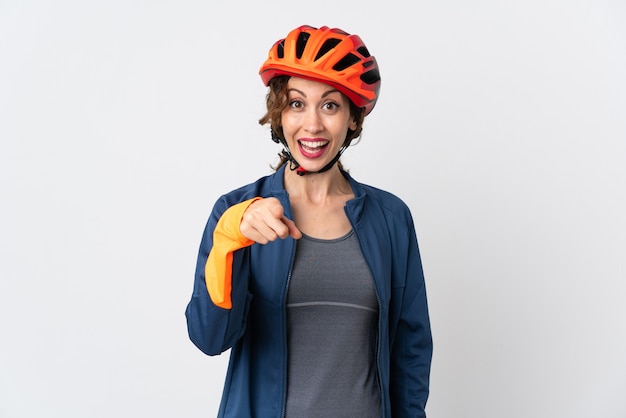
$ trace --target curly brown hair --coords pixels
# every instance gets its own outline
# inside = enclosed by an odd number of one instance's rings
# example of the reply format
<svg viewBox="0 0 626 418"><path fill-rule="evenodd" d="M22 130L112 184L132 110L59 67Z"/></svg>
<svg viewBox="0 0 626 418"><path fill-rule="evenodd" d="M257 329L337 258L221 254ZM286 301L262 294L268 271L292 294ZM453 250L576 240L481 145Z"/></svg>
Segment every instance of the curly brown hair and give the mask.
<svg viewBox="0 0 626 418"><path fill-rule="evenodd" d="M283 111L288 105L288 101L287 84L290 76L278 76L270 80L268 92L266 96L266 104L267 112L259 120L259 124L263 125L269 124L272 131L280 138L284 138L281 122L281 115ZM356 130L348 130L343 146L344 148L350 146L353 140L361 135L365 114L365 108L359 108L353 102L349 100L350 106L350 112L356 123ZM288 162L287 156L279 152L280 162L271 168L276 170ZM338 167L343 170L343 165L338 161Z"/></svg>

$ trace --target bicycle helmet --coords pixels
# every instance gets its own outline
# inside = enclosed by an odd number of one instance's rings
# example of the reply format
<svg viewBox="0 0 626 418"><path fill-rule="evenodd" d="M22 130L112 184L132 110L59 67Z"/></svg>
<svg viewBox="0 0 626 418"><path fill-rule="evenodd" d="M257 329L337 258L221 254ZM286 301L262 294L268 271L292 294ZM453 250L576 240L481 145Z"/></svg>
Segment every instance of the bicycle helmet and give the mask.
<svg viewBox="0 0 626 418"><path fill-rule="evenodd" d="M323 26L319 28L303 25L291 31L287 37L276 42L269 51L267 59L261 67L259 73L266 87L272 78L282 75L295 76L323 82L333 86L346 95L356 106L365 108L365 115L369 114L377 101L380 87L380 75L376 59L372 56L359 36L349 34L340 29Z"/></svg>

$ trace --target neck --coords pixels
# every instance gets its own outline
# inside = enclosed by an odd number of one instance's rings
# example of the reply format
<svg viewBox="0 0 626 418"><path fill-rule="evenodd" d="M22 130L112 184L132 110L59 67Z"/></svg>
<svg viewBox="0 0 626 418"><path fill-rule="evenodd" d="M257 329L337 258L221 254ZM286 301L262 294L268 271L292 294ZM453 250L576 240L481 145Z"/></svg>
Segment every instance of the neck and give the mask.
<svg viewBox="0 0 626 418"><path fill-rule="evenodd" d="M344 177L339 168L335 165L334 167L322 173L308 173L302 177L295 172L288 169L284 170L284 182L285 188L289 195L294 197L298 196L302 197L307 196L312 200L319 200L329 196L343 195L352 193L348 180Z"/></svg>

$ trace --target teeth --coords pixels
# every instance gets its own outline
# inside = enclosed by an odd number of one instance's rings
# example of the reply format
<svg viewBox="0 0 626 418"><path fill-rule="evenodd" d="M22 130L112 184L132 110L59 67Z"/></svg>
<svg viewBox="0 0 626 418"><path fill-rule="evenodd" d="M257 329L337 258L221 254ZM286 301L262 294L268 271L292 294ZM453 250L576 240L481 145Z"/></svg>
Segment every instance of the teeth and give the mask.
<svg viewBox="0 0 626 418"><path fill-rule="evenodd" d="M323 146L327 144L327 142L325 141L313 141L309 142L301 141L301 145L304 147L309 148L318 148Z"/></svg>

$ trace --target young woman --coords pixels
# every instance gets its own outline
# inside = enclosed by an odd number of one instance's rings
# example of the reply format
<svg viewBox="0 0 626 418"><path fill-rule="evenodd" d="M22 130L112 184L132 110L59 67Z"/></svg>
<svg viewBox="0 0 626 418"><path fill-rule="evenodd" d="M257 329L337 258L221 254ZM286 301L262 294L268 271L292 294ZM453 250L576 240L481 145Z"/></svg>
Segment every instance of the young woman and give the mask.
<svg viewBox="0 0 626 418"><path fill-rule="evenodd" d="M231 348L229 366L218 417L303 418L314 417L391 418L424 417L428 395L432 342L424 278L414 225L409 209L396 195L359 183L344 170L339 159L352 140L360 135L365 116L374 108L380 87L379 65L358 36L336 29L300 26L273 45L259 73L268 87L267 112L259 122L270 125L273 139L284 147L276 172L224 195L214 205L201 241L192 298L186 310L189 335L194 344L207 355L217 355Z"/></svg>

